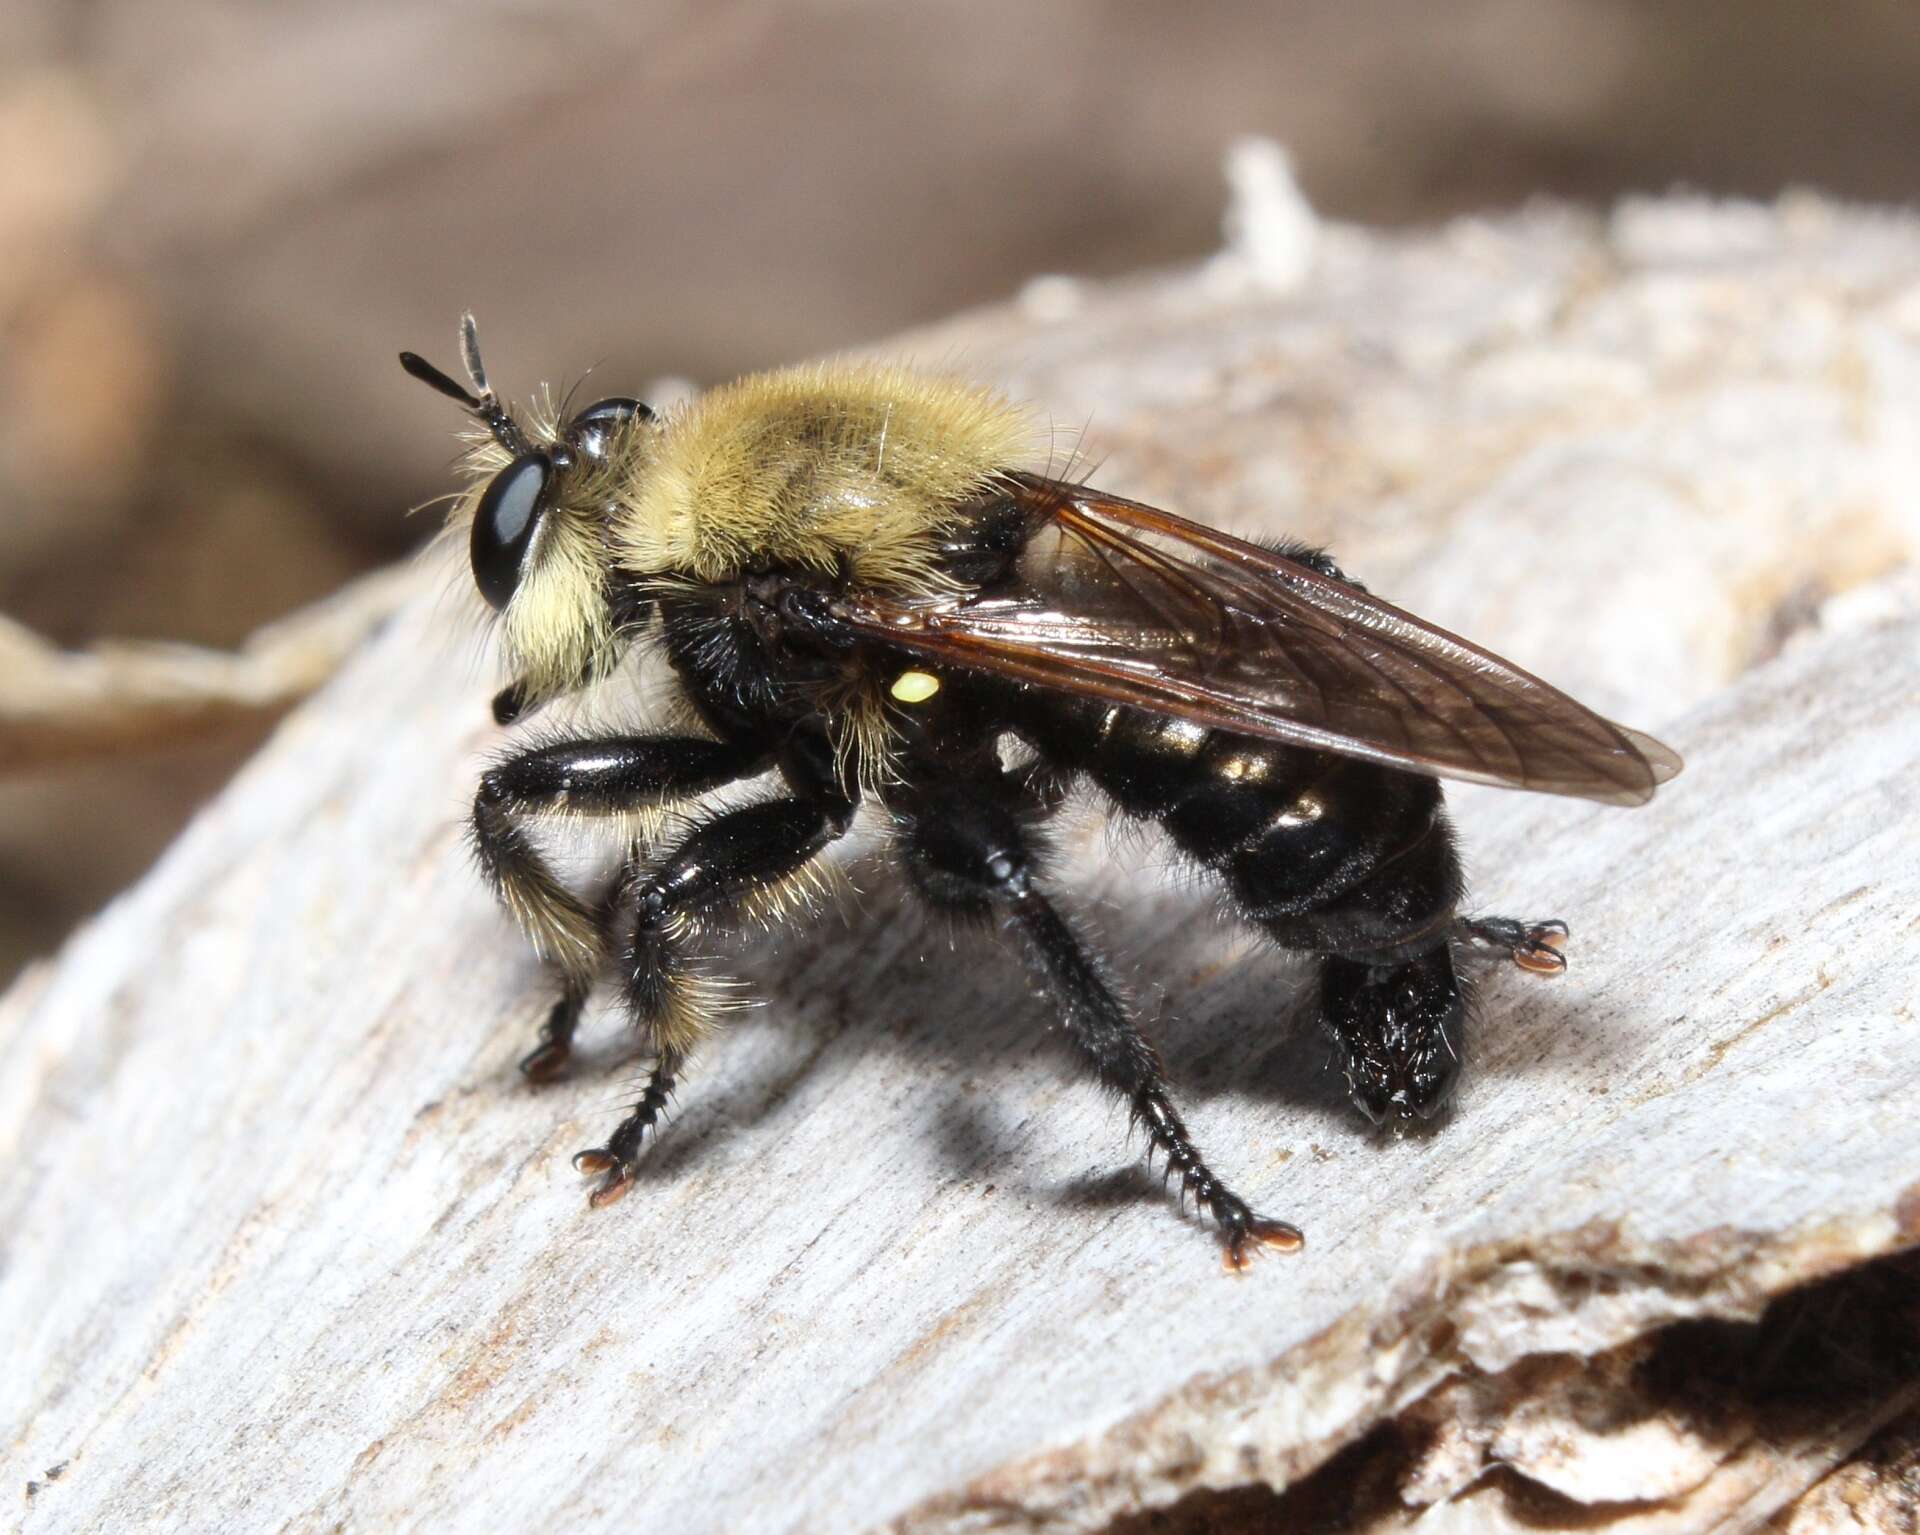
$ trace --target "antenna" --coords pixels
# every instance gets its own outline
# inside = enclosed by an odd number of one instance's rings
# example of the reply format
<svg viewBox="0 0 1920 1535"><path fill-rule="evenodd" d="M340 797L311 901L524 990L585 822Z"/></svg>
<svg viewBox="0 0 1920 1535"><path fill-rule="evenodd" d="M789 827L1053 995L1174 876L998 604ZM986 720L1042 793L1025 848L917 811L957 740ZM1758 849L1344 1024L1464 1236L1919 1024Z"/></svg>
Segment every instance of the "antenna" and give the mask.
<svg viewBox="0 0 1920 1535"><path fill-rule="evenodd" d="M484 423L497 442L517 459L531 450L520 428L493 392L488 382L479 349L476 324L471 311L461 317L460 336L463 362L475 392L470 392L446 373L411 351L402 351L399 355L400 364L408 374L462 405Z"/></svg>

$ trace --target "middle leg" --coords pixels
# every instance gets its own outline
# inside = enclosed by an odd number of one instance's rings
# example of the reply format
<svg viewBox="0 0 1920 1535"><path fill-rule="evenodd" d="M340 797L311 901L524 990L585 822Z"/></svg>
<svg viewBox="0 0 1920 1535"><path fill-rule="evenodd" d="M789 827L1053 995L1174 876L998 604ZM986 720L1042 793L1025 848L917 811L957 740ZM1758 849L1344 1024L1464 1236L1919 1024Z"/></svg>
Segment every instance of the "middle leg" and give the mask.
<svg viewBox="0 0 1920 1535"><path fill-rule="evenodd" d="M630 1015L654 1052L654 1063L641 1096L604 1145L580 1153L574 1160L580 1171L602 1175L590 1201L598 1207L621 1198L632 1184L636 1159L647 1132L656 1128L693 1048L735 1001L726 983L707 973L688 947L704 925L747 908L785 909L784 896L819 872L809 865L852 824L853 805L841 799L783 797L722 812L699 826L649 874L633 879L621 904L634 913L633 927L617 962Z"/></svg>

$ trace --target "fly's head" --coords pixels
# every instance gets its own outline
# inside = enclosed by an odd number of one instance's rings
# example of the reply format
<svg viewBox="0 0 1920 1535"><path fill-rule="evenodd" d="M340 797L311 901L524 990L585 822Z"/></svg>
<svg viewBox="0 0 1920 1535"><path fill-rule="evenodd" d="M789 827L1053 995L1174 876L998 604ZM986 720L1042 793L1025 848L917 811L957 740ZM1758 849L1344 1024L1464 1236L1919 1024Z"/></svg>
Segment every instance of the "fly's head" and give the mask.
<svg viewBox="0 0 1920 1535"><path fill-rule="evenodd" d="M617 625L606 530L620 481L643 451L654 417L646 405L627 397L604 398L562 418L523 425L491 390L481 358L471 314L463 317L460 336L469 389L411 351L399 354L405 371L463 406L477 422L464 463L473 480L449 521L468 524L469 557L476 589L501 620L504 642L516 675L514 712L581 685L609 669Z"/></svg>

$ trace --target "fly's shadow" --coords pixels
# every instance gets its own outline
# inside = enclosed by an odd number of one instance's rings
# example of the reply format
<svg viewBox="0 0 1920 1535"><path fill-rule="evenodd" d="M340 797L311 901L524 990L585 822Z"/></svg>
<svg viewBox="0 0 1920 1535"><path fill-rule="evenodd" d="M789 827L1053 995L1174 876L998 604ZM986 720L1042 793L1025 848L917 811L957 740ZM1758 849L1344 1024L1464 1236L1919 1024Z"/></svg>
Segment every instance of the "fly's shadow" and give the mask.
<svg viewBox="0 0 1920 1535"><path fill-rule="evenodd" d="M840 1098L839 1112L858 1112L835 1082L856 1060L876 1056L946 1086L927 1126L943 1163L957 1178L1019 1186L1008 1148L1026 1137L1000 1104L1017 1099L1020 1076L1037 1070L1065 1085L1084 1081L1045 1001L1036 994L1018 952L992 925L957 922L918 903L884 856L868 855L854 866L863 898L754 938L714 944L722 966L755 999L709 1041L666 1123L634 1167L638 1182L676 1182L740 1130ZM1134 872L1116 876L1105 854L1088 853L1059 884L1076 928L1096 940L1159 1049L1180 1097L1192 1106L1223 1098L1253 1099L1275 1116L1278 1133L1343 1136L1370 1130L1353 1110L1316 1019L1311 963L1253 939L1220 911L1218 895L1194 881L1140 874L1157 863L1151 839L1128 835L1124 863ZM583 1116L615 1111L638 1083L636 1055L615 1003L605 998L581 1038L568 1078ZM1091 1207L1160 1198L1160 1176L1137 1166L1076 1179L1055 1191L1064 1204ZM1527 990L1528 1035L1550 1040L1573 1007L1543 998L1537 985ZM1511 1070L1551 1061L1551 1050L1500 1052ZM1472 1019L1479 1028L1506 1027L1513 1019L1487 1020L1483 1006ZM1443 1128L1444 1115L1412 1132Z"/></svg>

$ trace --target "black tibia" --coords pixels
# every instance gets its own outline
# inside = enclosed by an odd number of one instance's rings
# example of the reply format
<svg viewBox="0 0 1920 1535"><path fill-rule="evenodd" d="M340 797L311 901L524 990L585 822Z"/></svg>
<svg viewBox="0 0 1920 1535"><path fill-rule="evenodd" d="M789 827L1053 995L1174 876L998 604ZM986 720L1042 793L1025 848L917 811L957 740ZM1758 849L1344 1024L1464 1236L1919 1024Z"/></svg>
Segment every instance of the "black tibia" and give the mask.
<svg viewBox="0 0 1920 1535"><path fill-rule="evenodd" d="M1295 1227L1259 1217L1208 1168L1174 1105L1158 1054L1122 1006L1102 966L1037 887L1029 826L1033 812L1019 788L1001 779L977 784L947 784L910 790L894 804L898 841L916 889L934 905L972 915L998 914L1018 940L1028 963L1062 1013L1069 1035L1103 1083L1127 1101L1133 1120L1146 1128L1151 1149L1165 1155L1167 1175L1180 1174L1183 1197L1190 1191L1218 1224L1231 1268L1244 1268L1251 1242L1292 1250L1303 1242Z"/></svg>
<svg viewBox="0 0 1920 1535"><path fill-rule="evenodd" d="M760 748L689 737L616 737L549 744L508 759L483 774L470 820L473 845L484 876L540 952L562 971L566 991L542 1030L540 1044L522 1066L535 1079L553 1076L564 1065L584 998L607 948L607 901L593 909L560 882L524 825L527 817L557 813L605 815L638 810L707 790L759 771L769 759Z"/></svg>
<svg viewBox="0 0 1920 1535"><path fill-rule="evenodd" d="M644 1094L603 1146L581 1154L576 1165L603 1174L592 1201L602 1205L620 1197L632 1181L634 1160L648 1130L655 1128L689 1051L725 1007L726 999L688 951L688 940L707 922L733 915L754 898L776 890L847 829L853 814L852 802L840 797L803 799L787 797L722 812L697 828L650 872L633 883L621 906L633 913L633 926L618 961L625 997L635 1026L652 1045L657 1058Z"/></svg>
<svg viewBox="0 0 1920 1535"><path fill-rule="evenodd" d="M1146 1129L1150 1149L1164 1153L1167 1173L1180 1175L1182 1196L1192 1193L1218 1224L1231 1268L1244 1268L1250 1242L1292 1251L1304 1243L1298 1229L1286 1223L1260 1217L1207 1166L1173 1103L1159 1056L1115 997L1101 969L1051 904L1029 885L1008 895L1008 926L1021 938L1029 962L1061 1007L1070 1034L1103 1082L1127 1100L1132 1118Z"/></svg>

